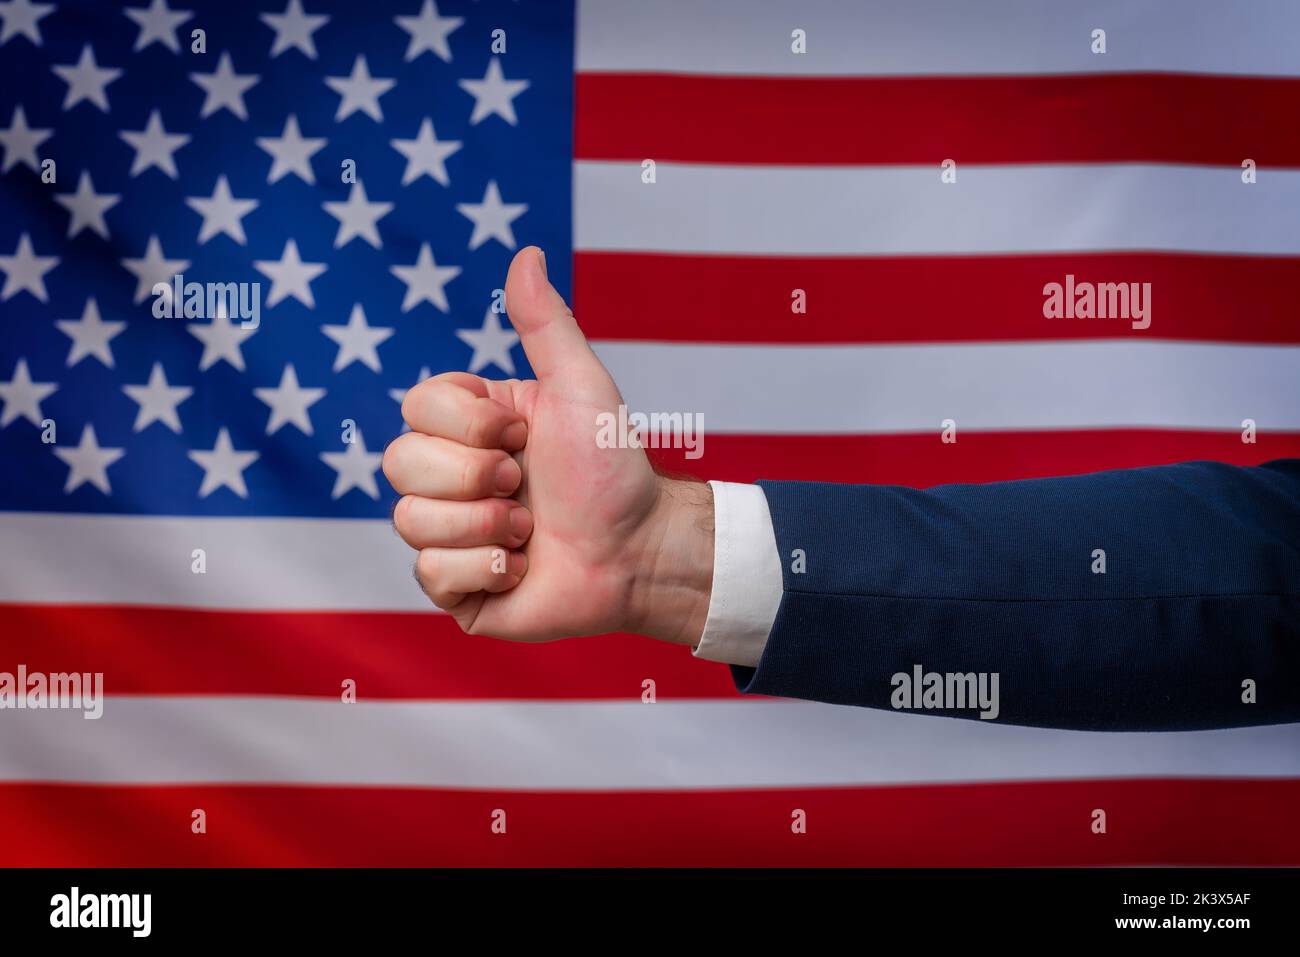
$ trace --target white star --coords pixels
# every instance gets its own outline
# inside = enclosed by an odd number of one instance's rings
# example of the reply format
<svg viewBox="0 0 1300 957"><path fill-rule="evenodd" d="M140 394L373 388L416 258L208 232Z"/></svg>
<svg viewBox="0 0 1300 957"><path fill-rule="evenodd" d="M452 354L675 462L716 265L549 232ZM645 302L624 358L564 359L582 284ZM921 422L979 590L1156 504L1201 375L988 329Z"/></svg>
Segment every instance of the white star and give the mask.
<svg viewBox="0 0 1300 957"><path fill-rule="evenodd" d="M315 181L310 161L311 157L328 143L325 138L302 138L295 114L289 114L281 137L258 137L255 142L273 157L273 163L267 179L267 183L273 183L289 173L295 173L307 183L314 185Z"/></svg>
<svg viewBox="0 0 1300 957"><path fill-rule="evenodd" d="M340 346L333 365L333 371L338 372L355 361L360 361L377 373L383 370L375 347L393 335L396 330L391 328L369 326L361 305L357 304L353 307L347 326L333 325L323 325L320 330Z"/></svg>
<svg viewBox="0 0 1300 957"><path fill-rule="evenodd" d="M185 202L203 217L197 241L200 245L220 233L225 233L241 245L246 245L246 237L240 220L258 207L258 200L237 200L232 196L225 174L218 176L211 198L187 197Z"/></svg>
<svg viewBox="0 0 1300 957"><path fill-rule="evenodd" d="M394 204L386 202L369 202L362 181L353 184L347 202L332 201L323 203L323 208L340 222L333 247L339 248L355 237L361 237L376 248L381 248L382 244L377 227L377 221L391 212Z"/></svg>
<svg viewBox="0 0 1300 957"><path fill-rule="evenodd" d="M165 282L170 285L175 275L180 274L191 264L189 260L170 260L166 258L156 235L150 235L144 256L138 259L126 258L121 260L122 265L137 277L137 287L133 302L138 304L150 295L155 284Z"/></svg>
<svg viewBox="0 0 1300 957"><path fill-rule="evenodd" d="M190 78L207 93L199 118L204 118L225 107L241 120L247 120L248 116L242 95L260 80L260 76L252 74L241 75L234 72L229 52L222 52L215 72L211 74L189 73Z"/></svg>
<svg viewBox="0 0 1300 957"><path fill-rule="evenodd" d="M445 62L451 62L452 57L447 37L464 23L464 19L460 17L441 17L433 0L426 0L418 16L396 16L395 21L404 30L409 33L411 37L405 57L405 61L410 61L426 50L432 51Z"/></svg>
<svg viewBox="0 0 1300 957"><path fill-rule="evenodd" d="M270 53L272 58L291 48L297 48L311 59L318 59L312 34L326 24L330 18L325 15L307 15L304 11L300 0L289 0L284 13L280 14L263 13L260 18L277 33Z"/></svg>
<svg viewBox="0 0 1300 957"><path fill-rule="evenodd" d="M301 388L293 365L286 364L278 388L261 387L253 389L254 396L272 408L265 433L272 434L285 424L291 423L308 436L313 435L313 428L308 413L309 407L326 395L325 388Z"/></svg>
<svg viewBox="0 0 1300 957"><path fill-rule="evenodd" d="M400 405L404 402L405 397L410 388L395 388L389 390L390 397ZM422 366L417 379L413 385L417 385L431 376L431 369L427 366ZM402 432L410 431L410 426L403 421Z"/></svg>
<svg viewBox="0 0 1300 957"><path fill-rule="evenodd" d="M76 65L53 65L52 70L69 85L62 107L65 111L84 99L89 101L105 112L110 112L105 86L119 78L123 71L117 68L100 68L96 63L91 46L87 44L83 48L80 59Z"/></svg>
<svg viewBox="0 0 1300 957"><path fill-rule="evenodd" d="M382 122L384 118L377 99L395 86L395 80L371 77L364 56L357 55L352 73L349 77L325 77L325 83L342 97L334 121L340 121L359 109L377 122Z"/></svg>
<svg viewBox="0 0 1300 957"><path fill-rule="evenodd" d="M499 315L489 307L482 327L478 330L462 329L456 331L456 336L474 349L468 371L474 374L489 364L495 364L509 376L515 376L515 367L510 350L520 339L513 330L501 326Z"/></svg>
<svg viewBox="0 0 1300 957"><path fill-rule="evenodd" d="M109 231L103 217L104 213L119 201L120 195L95 194L90 174L83 170L75 193L57 194L53 198L69 212L70 218L68 238L73 238L83 229L88 228L105 239L109 239Z"/></svg>
<svg viewBox="0 0 1300 957"><path fill-rule="evenodd" d="M309 283L327 270L324 263L304 263L300 258L296 242L292 239L288 239L279 261L254 261L254 267L272 280L272 287L267 298L266 307L271 308L285 298L291 295L309 308L314 308L314 299Z"/></svg>
<svg viewBox="0 0 1300 957"><path fill-rule="evenodd" d="M223 359L242 372L245 368L240 345L256 332L256 328L244 328L242 324L235 324L229 319L223 306L219 306L216 314L208 324L190 323L187 327L191 333L203 343L204 347L199 366L200 371L204 371Z"/></svg>
<svg viewBox="0 0 1300 957"><path fill-rule="evenodd" d="M173 179L179 178L173 155L175 151L189 143L192 137L185 134L168 134L162 124L160 112L155 108L150 115L145 129L139 132L121 130L119 134L136 152L129 174L133 177L152 167L156 167Z"/></svg>
<svg viewBox="0 0 1300 957"><path fill-rule="evenodd" d="M253 451L241 452L234 449L227 429L223 426L219 431L213 450L208 451L192 450L187 455L204 470L204 475L198 494L201 499L225 485L241 498L248 498L248 492L242 473L259 458L259 453Z"/></svg>
<svg viewBox="0 0 1300 957"><path fill-rule="evenodd" d="M16 104L10 127L5 130L0 130L0 143L5 149L5 158L0 173L6 172L19 162L27 164L33 171L40 172L40 163L36 149L53 134L51 129L37 129L28 127L22 104Z"/></svg>
<svg viewBox="0 0 1300 957"><path fill-rule="evenodd" d="M154 42L159 42L176 54L181 54L181 46L176 33L176 28L182 23L193 16L193 12L184 10L172 11L167 7L165 0L153 0L148 8L123 7L123 13L137 23L140 29L133 52L142 50Z"/></svg>
<svg viewBox="0 0 1300 957"><path fill-rule="evenodd" d="M4 427L20 416L26 418L36 426L41 427L43 418L39 403L56 391L58 387L56 383L38 383L32 381L25 359L19 358L16 364L13 378L7 382L0 381L0 400L3 410L0 414L0 428Z"/></svg>
<svg viewBox="0 0 1300 957"><path fill-rule="evenodd" d="M498 57L493 57L489 62L486 74L482 80L460 80L458 84L476 99L469 124L474 125L491 115L496 114L512 125L517 125L518 120L514 109L513 98L529 87L529 81L509 81L505 79Z"/></svg>
<svg viewBox="0 0 1300 957"><path fill-rule="evenodd" d="M59 256L36 256L27 233L23 233L19 239L15 253L7 256L0 254L0 270L7 275L3 288L0 292L0 302L6 301L24 289L28 291L41 302L48 302L48 296L44 283L44 275L57 266L59 262Z"/></svg>
<svg viewBox="0 0 1300 957"><path fill-rule="evenodd" d="M132 430L138 433L154 421L160 422L179 435L182 431L177 406L192 395L193 388L168 385L161 362L154 362L147 385L124 385L123 390L127 396L140 406Z"/></svg>
<svg viewBox="0 0 1300 957"><path fill-rule="evenodd" d="M94 356L110 369L115 366L109 342L124 330L127 324L123 321L105 321L101 319L96 300L92 297L87 300L80 320L58 320L55 325L73 340L66 362L66 366L72 366L87 356Z"/></svg>
<svg viewBox="0 0 1300 957"><path fill-rule="evenodd" d="M472 251L494 237L509 249L514 249L516 245L511 225L515 219L527 212L528 204L504 204L495 180L488 183L482 204L459 203L455 208L475 224L468 248Z"/></svg>
<svg viewBox="0 0 1300 957"><path fill-rule="evenodd" d="M412 140L393 139L390 144L407 158L407 165L401 182L404 186L426 174L445 187L450 184L444 161L462 147L462 141L438 141L431 120L426 117L422 122L416 138Z"/></svg>
<svg viewBox="0 0 1300 957"><path fill-rule="evenodd" d="M404 313L425 300L444 313L449 312L449 305L445 292L445 285L461 273L461 268L455 266L439 267L434 260L428 243L421 245L415 265L409 266L393 266L390 271L408 286L401 309Z"/></svg>
<svg viewBox="0 0 1300 957"><path fill-rule="evenodd" d="M55 4L34 3L29 0L9 0L9 2L0 2L0 16L3 20L3 29L0 33L0 46L18 34L28 37L33 44L41 46L42 40L37 21L55 11Z"/></svg>
<svg viewBox="0 0 1300 957"><path fill-rule="evenodd" d="M93 426L88 424L84 427L79 446L74 449L54 448L54 454L68 466L70 470L63 492L68 495L86 481L106 495L112 494L106 468L124 455L123 449L102 448L98 446Z"/></svg>
<svg viewBox="0 0 1300 957"><path fill-rule="evenodd" d="M373 499L379 499L379 490L374 476L381 464L383 454L367 452L360 430L355 430L353 442L349 443L345 452L321 452L321 459L337 473L331 496L335 500L353 488L358 488Z"/></svg>

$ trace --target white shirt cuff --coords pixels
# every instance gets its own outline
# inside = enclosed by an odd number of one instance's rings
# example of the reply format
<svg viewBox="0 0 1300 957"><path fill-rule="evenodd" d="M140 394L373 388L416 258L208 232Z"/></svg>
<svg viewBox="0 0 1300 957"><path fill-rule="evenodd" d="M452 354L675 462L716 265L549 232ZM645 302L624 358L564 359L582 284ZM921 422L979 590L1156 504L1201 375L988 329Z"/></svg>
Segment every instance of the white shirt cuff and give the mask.
<svg viewBox="0 0 1300 957"><path fill-rule="evenodd" d="M701 658L754 668L760 660L780 604L783 591L782 569L769 510L764 492L760 486L711 481L714 499L714 564L712 590L704 630L694 654Z"/></svg>

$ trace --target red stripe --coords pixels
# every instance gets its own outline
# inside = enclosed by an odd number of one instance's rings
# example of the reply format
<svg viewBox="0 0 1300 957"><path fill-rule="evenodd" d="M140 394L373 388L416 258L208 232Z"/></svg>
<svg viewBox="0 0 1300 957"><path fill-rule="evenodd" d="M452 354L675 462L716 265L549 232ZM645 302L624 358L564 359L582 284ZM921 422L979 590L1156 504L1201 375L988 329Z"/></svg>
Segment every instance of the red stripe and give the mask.
<svg viewBox="0 0 1300 957"><path fill-rule="evenodd" d="M1300 343L1294 290L1300 287L1300 258L1244 257L1179 254L1088 254L979 257L836 258L687 256L646 253L576 252L574 308L588 337L594 340L772 343L993 341L1115 338L1205 340L1251 343ZM1125 320L1047 319L1043 314L1045 284L1064 283L1068 273L1079 283L1151 282L1152 322L1147 330L1136 330ZM806 292L806 314L792 313L793 289Z"/></svg>
<svg viewBox="0 0 1300 957"><path fill-rule="evenodd" d="M667 471L694 474L702 478L741 482L772 479L888 484L927 487L938 484L990 482L1204 460L1251 466L1274 459L1300 457L1300 433L1258 433L1256 444L1243 444L1239 433L1168 430L1079 430L1036 432L958 432L956 443L943 444L937 422L933 434L841 435L706 435L701 458L689 460L682 449L649 450L656 463Z"/></svg>
<svg viewBox="0 0 1300 957"><path fill-rule="evenodd" d="M533 646L464 635L450 616L438 614L333 612L329 613L204 611L176 608L26 605L0 605L0 670L13 670L19 662L38 672L102 672L107 694L204 694L340 696L344 679L354 679L358 698L501 699L641 699L643 680L653 679L659 700L737 696L726 666L694 659L688 649L630 635L608 635Z"/></svg>
<svg viewBox="0 0 1300 957"><path fill-rule="evenodd" d="M1300 79L1162 74L1112 74L1089 76L832 77L742 77L596 73L577 75L575 153L577 159L682 161L739 164L934 164L951 157L959 164L1119 162L1170 162L1238 166L1251 157L1263 168L1300 166L1300 125L1281 119L1300 115Z"/></svg>
<svg viewBox="0 0 1300 957"><path fill-rule="evenodd" d="M1296 780L1133 780L910 787L654 793L515 792L231 786L119 787L0 785L0 866L337 866L416 865L473 866L794 866L1293 865L1300 864L1300 781ZM490 826L494 809L505 810L506 834L492 834ZM191 833L192 810L206 812L207 834ZM806 834L791 833L792 811L806 811ZM1107 833L1092 833L1094 809L1106 811Z"/></svg>

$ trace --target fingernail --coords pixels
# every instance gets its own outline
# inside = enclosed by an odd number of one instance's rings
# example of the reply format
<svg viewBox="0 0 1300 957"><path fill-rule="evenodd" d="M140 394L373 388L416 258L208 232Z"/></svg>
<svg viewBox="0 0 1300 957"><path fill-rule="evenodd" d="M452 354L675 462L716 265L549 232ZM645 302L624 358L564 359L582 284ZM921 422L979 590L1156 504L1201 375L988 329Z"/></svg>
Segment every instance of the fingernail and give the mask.
<svg viewBox="0 0 1300 957"><path fill-rule="evenodd" d="M516 489L522 477L522 473L518 464L511 458L507 458L498 465L495 474L496 491L505 494L510 494Z"/></svg>
<svg viewBox="0 0 1300 957"><path fill-rule="evenodd" d="M540 267L544 277L548 276L547 272L545 252L539 247L538 250L538 259Z"/></svg>
<svg viewBox="0 0 1300 957"><path fill-rule="evenodd" d="M509 528L513 536L521 540L526 540L530 534L533 526L533 522L531 514L527 509L519 507L511 510L508 519Z"/></svg>
<svg viewBox="0 0 1300 957"><path fill-rule="evenodd" d="M523 448L526 443L527 435L527 425L522 421L517 421L506 427L501 434L501 443L503 448L509 451L515 451Z"/></svg>

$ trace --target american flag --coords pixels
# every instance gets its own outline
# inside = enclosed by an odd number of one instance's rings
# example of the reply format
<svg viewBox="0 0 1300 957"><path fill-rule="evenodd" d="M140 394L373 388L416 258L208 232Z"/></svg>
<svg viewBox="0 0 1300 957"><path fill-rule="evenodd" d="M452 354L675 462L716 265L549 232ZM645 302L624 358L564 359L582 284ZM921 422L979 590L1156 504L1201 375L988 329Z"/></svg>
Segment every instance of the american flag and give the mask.
<svg viewBox="0 0 1300 957"><path fill-rule="evenodd" d="M663 452L663 464L715 479L795 478L925 485L1072 473L1203 458L1246 464L1300 454L1300 8L1292 0L1052 3L1012 0L888 3L584 0L577 2L98 0L0 1L0 672L104 674L103 718L68 710L0 710L0 863L11 865L598 865L1300 864L1300 730L1290 726L1160 735L1060 732L738 696L724 667L630 634L529 646L465 637L411 582L412 556L388 525L394 496L379 468L406 387L443 370L527 378L529 367L498 304L509 256L533 242L633 408L700 413L710 432L701 460ZM1045 285L1149 281L1152 324L1044 317ZM178 274L195 283L261 283L257 324L229 310L161 319L152 312Z"/></svg>

